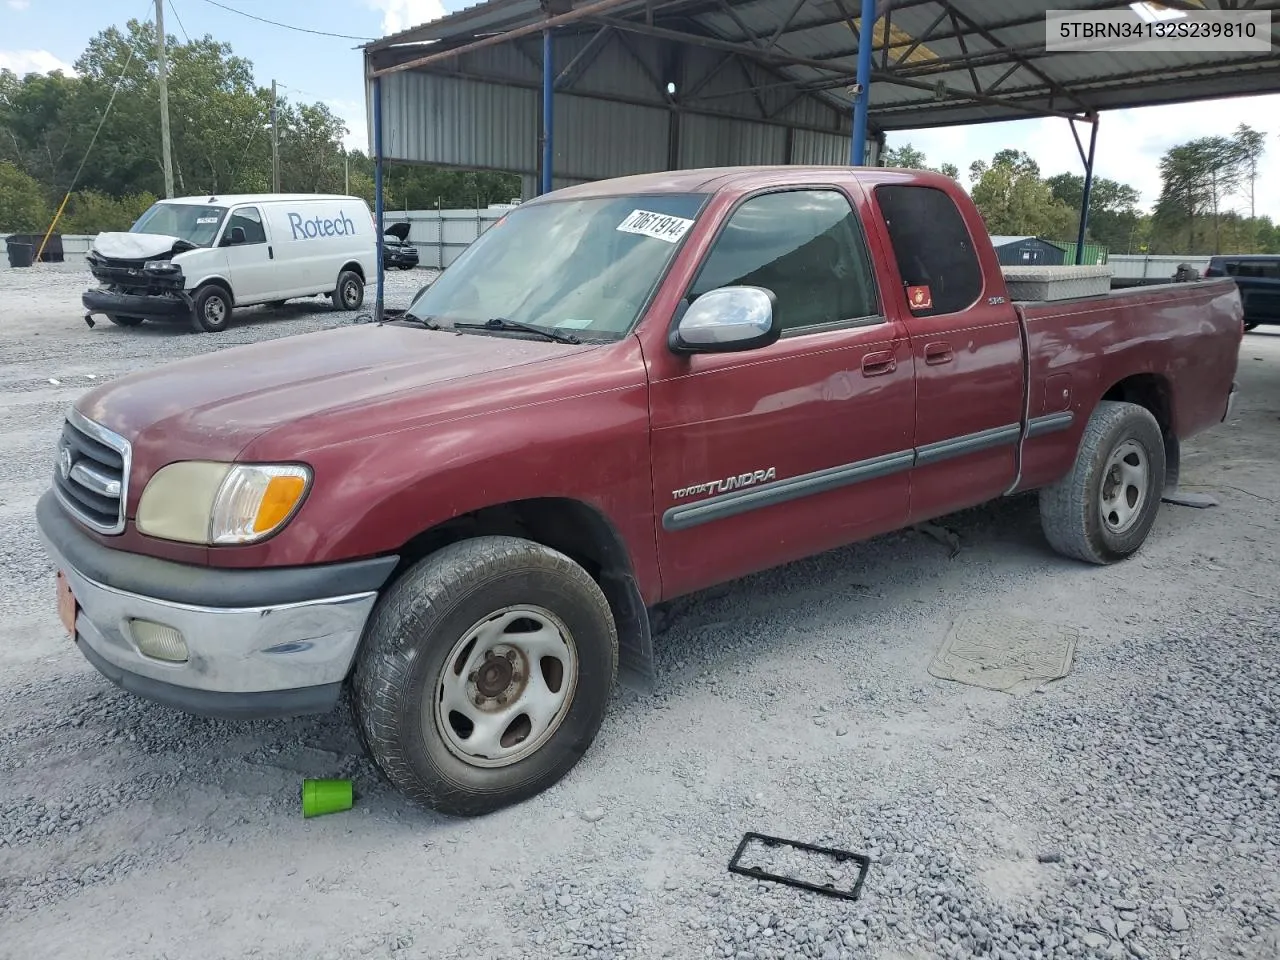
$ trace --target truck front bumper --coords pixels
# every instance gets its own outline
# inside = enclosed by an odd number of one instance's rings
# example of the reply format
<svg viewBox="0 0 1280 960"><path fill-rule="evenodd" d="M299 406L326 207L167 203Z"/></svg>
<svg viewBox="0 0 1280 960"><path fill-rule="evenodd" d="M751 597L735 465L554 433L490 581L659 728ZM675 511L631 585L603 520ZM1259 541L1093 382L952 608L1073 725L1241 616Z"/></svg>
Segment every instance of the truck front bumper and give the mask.
<svg viewBox="0 0 1280 960"><path fill-rule="evenodd" d="M336 704L379 590L399 562L395 556L323 566L244 570L198 567L112 550L89 537L67 516L51 493L46 493L37 506L38 527L48 555L64 577L74 599L75 642L89 662L116 685L135 694L196 715L244 719L326 712ZM176 632L187 657L180 662L158 658L146 638L157 634L154 624ZM164 649L171 658L175 643L171 638Z"/></svg>
<svg viewBox="0 0 1280 960"><path fill-rule="evenodd" d="M112 315L140 317L146 319L169 319L190 317L192 310L191 298L183 291L162 295L126 294L102 288L88 288L82 295L82 304L88 314Z"/></svg>

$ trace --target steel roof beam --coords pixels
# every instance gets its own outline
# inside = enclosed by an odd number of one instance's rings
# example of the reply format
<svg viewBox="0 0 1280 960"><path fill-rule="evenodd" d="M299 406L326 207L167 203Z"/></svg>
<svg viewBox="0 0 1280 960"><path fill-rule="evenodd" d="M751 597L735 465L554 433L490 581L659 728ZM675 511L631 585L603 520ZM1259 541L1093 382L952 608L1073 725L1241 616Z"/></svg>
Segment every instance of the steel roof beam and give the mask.
<svg viewBox="0 0 1280 960"><path fill-rule="evenodd" d="M843 68L826 61L759 49L716 38L676 31L636 22L599 16L590 18L595 22L610 25L616 29L707 48L736 52L743 56L779 66L802 66L835 74L848 82L856 76L855 70ZM1078 113L1048 108L1032 108L976 92L971 92L938 84L904 78L892 72L873 71L872 80L936 93L941 91L947 99L969 100L1000 106L1039 116L1079 117Z"/></svg>

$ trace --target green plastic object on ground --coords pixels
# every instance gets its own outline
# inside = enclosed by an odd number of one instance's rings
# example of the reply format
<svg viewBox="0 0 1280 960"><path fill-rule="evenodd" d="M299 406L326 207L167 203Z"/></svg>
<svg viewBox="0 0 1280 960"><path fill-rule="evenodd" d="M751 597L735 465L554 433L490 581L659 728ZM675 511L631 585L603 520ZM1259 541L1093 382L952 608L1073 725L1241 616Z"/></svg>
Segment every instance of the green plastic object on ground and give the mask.
<svg viewBox="0 0 1280 960"><path fill-rule="evenodd" d="M302 790L302 811L305 819L326 814L349 810L353 804L352 781L348 779L304 779Z"/></svg>

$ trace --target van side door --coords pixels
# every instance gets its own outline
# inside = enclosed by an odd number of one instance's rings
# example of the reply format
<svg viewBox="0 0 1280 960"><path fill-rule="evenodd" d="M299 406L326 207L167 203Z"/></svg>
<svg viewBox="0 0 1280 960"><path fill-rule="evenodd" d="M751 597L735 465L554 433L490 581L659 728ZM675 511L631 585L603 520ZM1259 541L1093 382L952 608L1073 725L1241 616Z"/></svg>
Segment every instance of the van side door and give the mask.
<svg viewBox="0 0 1280 960"><path fill-rule="evenodd" d="M228 275L236 305L254 304L281 298L270 233L259 208L255 206L242 206L233 209L228 217L220 243L225 249L228 268Z"/></svg>
<svg viewBox="0 0 1280 960"><path fill-rule="evenodd" d="M863 226L866 200L855 182L846 191L833 184L797 185L746 196L730 210L685 291L685 303L724 286L751 285L772 291L783 335L774 344L745 352L677 354L664 347L645 354L649 369L656 535L664 593L673 597L900 527L907 516L914 400L910 346L899 320L885 315Z"/></svg>

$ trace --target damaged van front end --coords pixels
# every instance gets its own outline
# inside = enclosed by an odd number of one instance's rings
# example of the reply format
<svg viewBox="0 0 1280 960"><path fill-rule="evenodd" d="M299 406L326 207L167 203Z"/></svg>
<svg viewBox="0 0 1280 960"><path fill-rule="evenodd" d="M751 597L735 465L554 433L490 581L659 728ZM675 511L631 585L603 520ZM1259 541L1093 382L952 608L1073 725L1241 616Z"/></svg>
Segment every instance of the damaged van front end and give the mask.
<svg viewBox="0 0 1280 960"><path fill-rule="evenodd" d="M193 243L175 237L147 234L123 233L104 233L97 237L87 258L89 268L98 285L85 290L82 295L86 324L93 326L93 314L103 315L119 326L134 326L149 319L181 319L190 317L193 309L181 263L175 260L175 255L197 248Z"/></svg>

